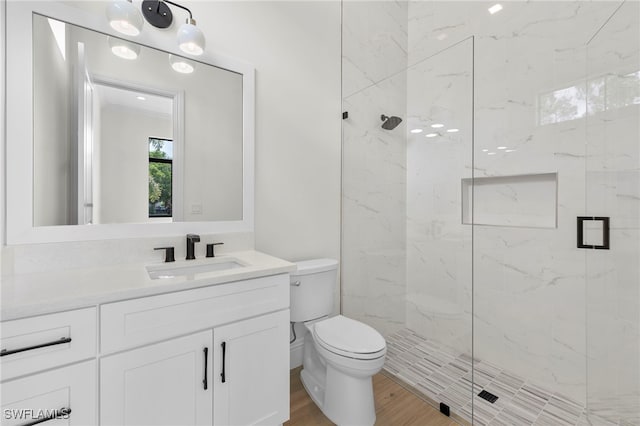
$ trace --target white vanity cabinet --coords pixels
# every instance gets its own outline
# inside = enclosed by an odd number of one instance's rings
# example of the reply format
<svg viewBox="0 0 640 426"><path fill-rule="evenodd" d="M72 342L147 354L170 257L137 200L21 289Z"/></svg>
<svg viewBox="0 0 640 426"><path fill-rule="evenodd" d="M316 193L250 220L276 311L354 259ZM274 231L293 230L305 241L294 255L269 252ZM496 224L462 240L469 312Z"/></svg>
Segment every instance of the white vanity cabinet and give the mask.
<svg viewBox="0 0 640 426"><path fill-rule="evenodd" d="M271 276L101 305L100 416L100 425L206 425L235 426L259 424L278 426L289 418L289 274Z"/></svg>
<svg viewBox="0 0 640 426"><path fill-rule="evenodd" d="M210 330L174 339L102 358L100 362L100 425L123 425L212 425L213 397L211 382L211 364L212 333Z"/></svg>
<svg viewBox="0 0 640 426"><path fill-rule="evenodd" d="M136 298L107 299L85 308L1 322L1 398L3 411L1 425L29 425L30 417L57 416L50 424L90 425L238 425L280 425L289 418L289 274L280 272L276 274L213 284L202 281L201 285L169 292L150 292Z"/></svg>
<svg viewBox="0 0 640 426"><path fill-rule="evenodd" d="M214 328L214 387L213 391L214 401L214 425L276 425L284 422L289 416L289 310L286 310Z"/></svg>
<svg viewBox="0 0 640 426"><path fill-rule="evenodd" d="M96 374L96 308L90 308L1 322L0 327L1 335L0 344L1 348L0 367L2 380L1 387L2 425L22 425L29 424L39 419L51 418L50 423L63 422L70 425L96 425Z"/></svg>
<svg viewBox="0 0 640 426"><path fill-rule="evenodd" d="M95 359L69 366L59 368L2 383L2 425L7 426L32 424L37 419L51 418L46 424L66 424L72 426L88 426L96 424L96 364Z"/></svg>

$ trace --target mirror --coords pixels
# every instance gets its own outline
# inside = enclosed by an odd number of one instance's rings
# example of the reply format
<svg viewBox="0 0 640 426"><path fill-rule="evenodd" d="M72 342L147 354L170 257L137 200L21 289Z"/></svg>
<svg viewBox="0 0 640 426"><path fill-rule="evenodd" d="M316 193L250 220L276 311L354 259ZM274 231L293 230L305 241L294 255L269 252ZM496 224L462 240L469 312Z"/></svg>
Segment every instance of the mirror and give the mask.
<svg viewBox="0 0 640 426"><path fill-rule="evenodd" d="M33 14L34 183L33 214L34 226L74 225L170 221L242 220L242 75L93 31L40 15Z"/></svg>
<svg viewBox="0 0 640 426"><path fill-rule="evenodd" d="M207 52L196 60L182 56L171 30L159 31L150 27L133 40L123 38L109 27L104 16L81 4L70 6L62 2L41 2L22 1L6 3L7 82L6 159L7 244L15 244L178 235L189 233L249 232L253 230L254 158L254 69L244 62Z"/></svg>

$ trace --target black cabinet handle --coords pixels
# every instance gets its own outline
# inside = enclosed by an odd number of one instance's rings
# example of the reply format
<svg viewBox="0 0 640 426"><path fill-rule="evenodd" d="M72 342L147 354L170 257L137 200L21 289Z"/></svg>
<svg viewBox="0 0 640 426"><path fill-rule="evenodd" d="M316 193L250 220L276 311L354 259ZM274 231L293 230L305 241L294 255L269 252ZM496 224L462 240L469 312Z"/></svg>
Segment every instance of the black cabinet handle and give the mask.
<svg viewBox="0 0 640 426"><path fill-rule="evenodd" d="M19 426L32 426L46 422L52 420L60 418L68 418L71 412L71 408L62 408L54 413L49 414L49 415L21 425Z"/></svg>
<svg viewBox="0 0 640 426"><path fill-rule="evenodd" d="M226 362L225 357L226 359L226 342L222 342L221 344L222 352L222 370L221 375L220 373L222 383L226 383L225 366Z"/></svg>
<svg viewBox="0 0 640 426"><path fill-rule="evenodd" d="M207 390L208 386L207 377L208 355L208 347L205 347L203 351L204 353L204 373L203 384L204 390Z"/></svg>
<svg viewBox="0 0 640 426"><path fill-rule="evenodd" d="M0 351L0 357L22 352L33 350L45 347L69 343L73 340L69 337L66 338L62 338L55 341L27 347L9 350L8 349L4 349Z"/></svg>

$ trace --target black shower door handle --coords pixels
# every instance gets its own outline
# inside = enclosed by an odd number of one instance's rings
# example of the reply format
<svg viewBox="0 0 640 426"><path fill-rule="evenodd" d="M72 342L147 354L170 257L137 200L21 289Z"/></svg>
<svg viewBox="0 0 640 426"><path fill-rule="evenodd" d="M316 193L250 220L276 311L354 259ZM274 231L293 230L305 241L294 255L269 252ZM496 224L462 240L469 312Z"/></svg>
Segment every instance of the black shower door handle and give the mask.
<svg viewBox="0 0 640 426"><path fill-rule="evenodd" d="M599 249L610 250L610 217L601 217L579 216L577 219L577 248L594 249ZM603 223L602 230L603 234L602 239L602 245L590 245L584 243L584 221L602 221Z"/></svg>

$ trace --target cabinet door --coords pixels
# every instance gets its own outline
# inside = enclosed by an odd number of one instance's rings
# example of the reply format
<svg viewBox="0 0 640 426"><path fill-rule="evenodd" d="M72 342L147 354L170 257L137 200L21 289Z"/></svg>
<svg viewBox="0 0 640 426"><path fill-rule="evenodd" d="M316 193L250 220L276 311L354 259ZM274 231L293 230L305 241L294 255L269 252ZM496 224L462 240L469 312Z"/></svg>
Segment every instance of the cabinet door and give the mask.
<svg viewBox="0 0 640 426"><path fill-rule="evenodd" d="M212 421L211 351L212 331L206 331L102 358L100 366L101 389L100 400L100 417L101 425L210 425Z"/></svg>
<svg viewBox="0 0 640 426"><path fill-rule="evenodd" d="M214 387L214 425L235 426L260 424L265 425L281 424L289 418L289 310L286 310L214 328L214 358L215 362Z"/></svg>
<svg viewBox="0 0 640 426"><path fill-rule="evenodd" d="M38 419L51 418L46 424L87 426L96 424L96 375L96 361L88 361L80 364L60 368L14 380L2 382L2 416L1 425L7 426L31 424Z"/></svg>

